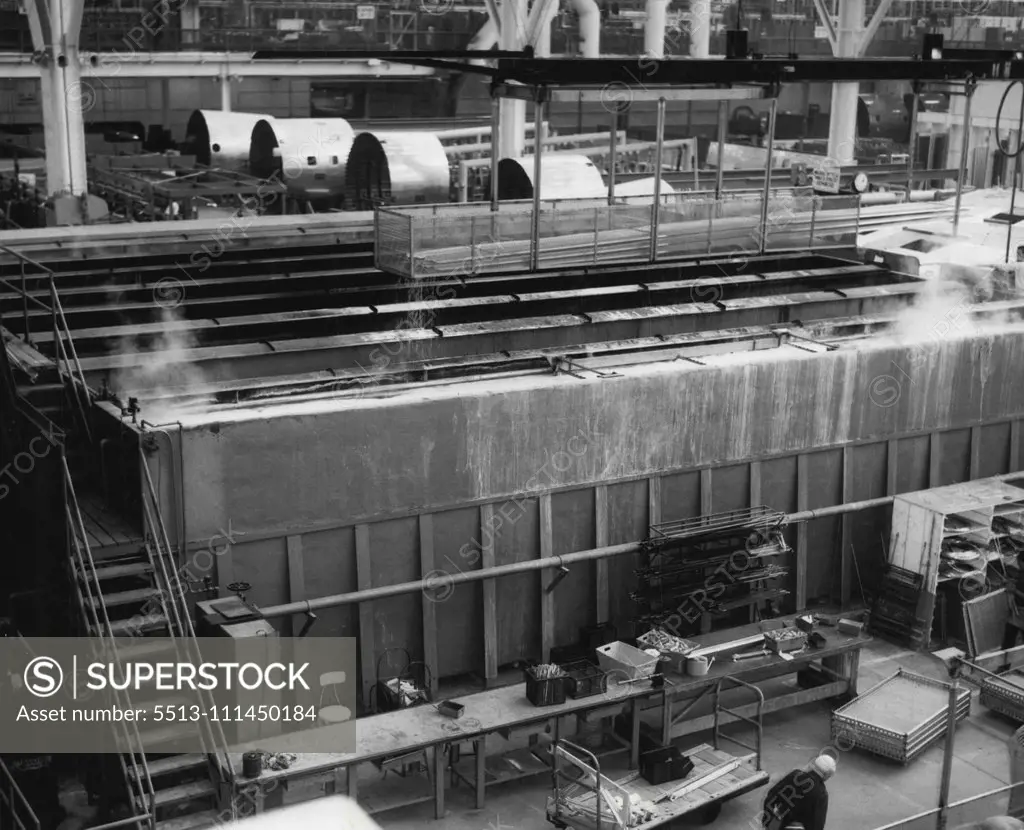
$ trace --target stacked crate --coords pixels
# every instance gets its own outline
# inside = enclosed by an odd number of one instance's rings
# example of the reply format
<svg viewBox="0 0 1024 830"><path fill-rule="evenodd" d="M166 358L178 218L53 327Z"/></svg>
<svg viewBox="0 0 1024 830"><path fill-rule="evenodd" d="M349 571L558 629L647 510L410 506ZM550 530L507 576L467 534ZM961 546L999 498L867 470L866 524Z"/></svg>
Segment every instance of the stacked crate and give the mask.
<svg viewBox="0 0 1024 830"><path fill-rule="evenodd" d="M923 581L923 575L892 565L888 565L875 598L871 613L869 627L870 632L896 642L912 645L919 643L924 637L927 621L918 616L918 608Z"/></svg>

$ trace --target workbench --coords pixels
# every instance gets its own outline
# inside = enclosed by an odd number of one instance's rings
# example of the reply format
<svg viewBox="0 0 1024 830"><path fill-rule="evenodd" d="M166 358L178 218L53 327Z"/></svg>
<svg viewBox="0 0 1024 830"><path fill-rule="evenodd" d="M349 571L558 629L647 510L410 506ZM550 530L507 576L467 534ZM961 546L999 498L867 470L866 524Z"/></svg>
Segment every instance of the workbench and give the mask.
<svg viewBox="0 0 1024 830"><path fill-rule="evenodd" d="M606 693L537 708L527 700L523 683L458 697L465 710L458 720L447 718L429 705L394 711L349 722L313 728L254 743L231 747L229 754L239 789L255 790L254 807L258 812L264 808L262 793L271 788L280 791L314 777L333 778L335 791L357 799L357 766L423 749L432 753L432 787L396 804L367 806L371 813L432 799L438 820L445 815L445 755L447 747L471 741L475 744L475 791L477 808L484 807L486 780L486 736L533 724L551 723L553 742L559 739L559 721L566 716L629 705L631 718L630 767L639 766L641 716L645 709L662 708L662 741L710 728L710 717L687 721L684 716L701 696L715 689L723 678L738 678L748 683L793 674L819 661L827 683L764 701L763 712L772 712L843 694L855 695L860 650L871 640L867 636L845 635L832 628L825 628L826 647L801 653L789 661L775 654L747 661L716 660L706 676L692 677L668 673L663 688L654 689L650 680L633 684L612 686ZM296 755L288 769L264 770L259 779L242 779L242 754L255 749ZM705 648L761 631L757 624L693 638ZM355 752L337 752L339 746L351 746L355 726ZM742 705L735 709L742 715L747 710Z"/></svg>

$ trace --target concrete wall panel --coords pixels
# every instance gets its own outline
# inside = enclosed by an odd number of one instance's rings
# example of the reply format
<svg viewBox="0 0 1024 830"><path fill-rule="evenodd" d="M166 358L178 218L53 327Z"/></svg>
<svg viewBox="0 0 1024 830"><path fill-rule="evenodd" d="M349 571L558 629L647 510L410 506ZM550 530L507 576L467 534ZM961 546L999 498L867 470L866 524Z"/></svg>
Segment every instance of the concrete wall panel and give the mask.
<svg viewBox="0 0 1024 830"><path fill-rule="evenodd" d="M517 661L539 658L541 644L540 621L540 581L537 573L527 573L506 578L498 583L497 608L498 667ZM508 502L497 505L494 510L498 515L513 516L497 527L494 536L494 553L495 565L504 565L539 558L539 511L537 499L524 499L518 502Z"/></svg>
<svg viewBox="0 0 1024 830"><path fill-rule="evenodd" d="M358 590L355 549L355 536L353 528L341 528L334 530L304 534L302 540L303 567L305 579L305 589L307 598L352 592ZM322 636L347 637L358 636L358 610L354 605L316 612L319 619L311 631L311 635Z"/></svg>
<svg viewBox="0 0 1024 830"><path fill-rule="evenodd" d="M840 571L838 553L840 546L841 523L839 517L826 517L809 523L807 530L808 545L807 598L823 597L838 593ZM807 459L807 469L810 485L807 489L809 509L843 503L843 454L840 449L826 452L809 453Z"/></svg>
<svg viewBox="0 0 1024 830"><path fill-rule="evenodd" d="M1009 422L984 426L980 428L980 437L978 467L978 476L982 478L1004 474L1009 472L1011 441L1011 426Z"/></svg>
<svg viewBox="0 0 1024 830"><path fill-rule="evenodd" d="M438 599L447 596L443 601L438 601L435 606L438 652L438 677L449 677L471 672L482 673L483 651L482 588L480 582L454 586L454 590L437 592ZM479 508L473 507L433 514L434 567L438 570L453 574L480 569L482 558L479 554L481 535Z"/></svg>
<svg viewBox="0 0 1024 830"><path fill-rule="evenodd" d="M416 580L421 578L418 524L416 518L405 518L370 524L370 553L372 586L376 587ZM421 660L423 656L422 619L422 595L417 593L373 602L374 642L378 659L388 648L406 648L413 660ZM391 653L382 664L381 673L392 676L403 668L404 655Z"/></svg>
<svg viewBox="0 0 1024 830"><path fill-rule="evenodd" d="M749 464L715 468L712 473L712 512L722 512L748 508L750 504L750 469Z"/></svg>
<svg viewBox="0 0 1024 830"><path fill-rule="evenodd" d="M939 477L938 486L959 483L969 479L970 473L970 462L971 430L952 430L941 433L939 448L940 456Z"/></svg>
<svg viewBox="0 0 1024 830"><path fill-rule="evenodd" d="M698 471L671 475L661 476L661 521L666 522L695 517L701 515L700 475Z"/></svg>
<svg viewBox="0 0 1024 830"><path fill-rule="evenodd" d="M930 440L928 436L917 436L898 440L897 493L909 492L929 488L929 462Z"/></svg>
<svg viewBox="0 0 1024 830"><path fill-rule="evenodd" d="M552 554L557 555L591 549L596 546L595 519L595 500L593 487L579 490L553 494L552 499ZM595 567L593 563L581 563L570 567L570 573L554 590L555 597L556 645L568 645L574 642L580 628L594 623L596 615Z"/></svg>
<svg viewBox="0 0 1024 830"><path fill-rule="evenodd" d="M647 536L649 524L648 499L648 480L639 480L608 486L609 533L607 542L612 545L641 540ZM639 556L616 557L609 564L609 575L611 620L623 637L631 632L629 621L636 615L636 605L628 596L636 588L637 582L635 571L639 563Z"/></svg>
<svg viewBox="0 0 1024 830"><path fill-rule="evenodd" d="M277 538L246 542L239 542L232 546L231 555L234 581L248 583L253 587L247 594L247 599L262 607L289 602L288 587L289 581L285 539Z"/></svg>

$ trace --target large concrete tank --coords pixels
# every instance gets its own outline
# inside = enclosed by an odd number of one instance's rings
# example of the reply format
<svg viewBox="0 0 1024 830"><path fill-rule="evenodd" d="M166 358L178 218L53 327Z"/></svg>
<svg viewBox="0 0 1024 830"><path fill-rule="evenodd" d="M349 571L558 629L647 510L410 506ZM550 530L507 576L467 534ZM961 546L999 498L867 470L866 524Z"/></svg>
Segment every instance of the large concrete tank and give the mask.
<svg viewBox="0 0 1024 830"><path fill-rule="evenodd" d="M357 136L352 146L347 167L346 199L348 204L359 209L370 209L375 204L401 205L446 203L450 201L451 189L451 175L449 161L439 138L432 133L418 132L366 132Z"/></svg>
<svg viewBox="0 0 1024 830"><path fill-rule="evenodd" d="M597 198L607 195L607 187L600 171L588 157L573 155L555 155L541 158L541 198L549 199ZM534 192L533 184L534 158L530 156L519 159L502 159L498 165L499 200L519 200L532 199Z"/></svg>
<svg viewBox="0 0 1024 830"><path fill-rule="evenodd" d="M258 121L252 129L249 152L249 169L253 176L263 179L277 178L286 184L290 196L313 201L339 201L344 198L346 165L355 135L353 128L343 119L277 119Z"/></svg>
<svg viewBox="0 0 1024 830"><path fill-rule="evenodd" d="M195 110L190 117L186 129L185 152L196 156L197 163L234 171L244 171L248 169L250 150L250 136L255 125L262 120L273 121L273 116L253 113Z"/></svg>

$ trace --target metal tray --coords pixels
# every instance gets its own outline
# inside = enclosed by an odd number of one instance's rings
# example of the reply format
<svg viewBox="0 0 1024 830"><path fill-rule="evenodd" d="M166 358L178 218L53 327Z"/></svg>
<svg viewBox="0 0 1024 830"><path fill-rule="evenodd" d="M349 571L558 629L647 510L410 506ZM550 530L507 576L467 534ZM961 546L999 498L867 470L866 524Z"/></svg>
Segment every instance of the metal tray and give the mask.
<svg viewBox="0 0 1024 830"><path fill-rule="evenodd" d="M932 742L945 732L949 690L949 684L901 670L833 713L832 732L834 737L842 736L847 743L906 763L916 757ZM959 722L969 715L971 698L969 689L961 689L958 696L956 717Z"/></svg>
<svg viewBox="0 0 1024 830"><path fill-rule="evenodd" d="M1024 722L1024 672L1017 669L1001 674L998 679L986 676L981 685L980 703L985 706L1017 721Z"/></svg>

